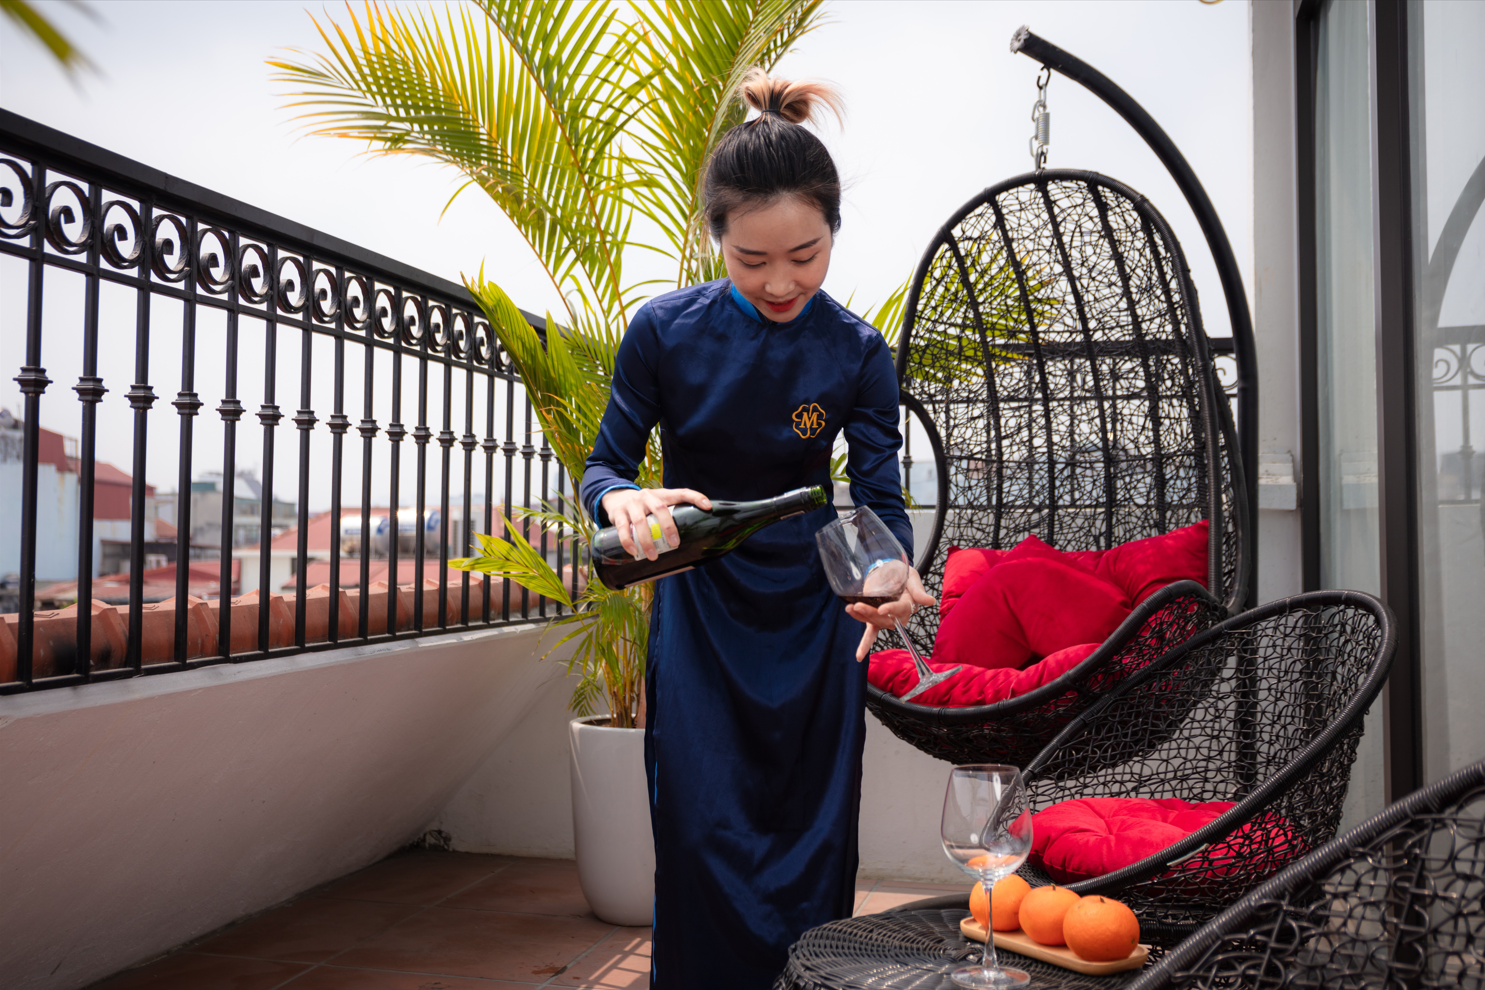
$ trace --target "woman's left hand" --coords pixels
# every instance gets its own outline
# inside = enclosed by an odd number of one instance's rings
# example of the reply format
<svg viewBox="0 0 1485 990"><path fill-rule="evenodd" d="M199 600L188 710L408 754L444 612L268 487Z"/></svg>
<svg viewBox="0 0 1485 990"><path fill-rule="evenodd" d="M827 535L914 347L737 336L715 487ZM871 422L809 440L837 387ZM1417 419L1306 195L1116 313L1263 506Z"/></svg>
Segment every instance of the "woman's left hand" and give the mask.
<svg viewBox="0 0 1485 990"><path fill-rule="evenodd" d="M859 663L866 657L879 632L894 627L894 619L906 623L919 607L935 604L935 599L927 593L916 570L910 568L905 590L898 599L878 607L855 603L846 606L846 613L867 625L856 653L856 659Z"/></svg>

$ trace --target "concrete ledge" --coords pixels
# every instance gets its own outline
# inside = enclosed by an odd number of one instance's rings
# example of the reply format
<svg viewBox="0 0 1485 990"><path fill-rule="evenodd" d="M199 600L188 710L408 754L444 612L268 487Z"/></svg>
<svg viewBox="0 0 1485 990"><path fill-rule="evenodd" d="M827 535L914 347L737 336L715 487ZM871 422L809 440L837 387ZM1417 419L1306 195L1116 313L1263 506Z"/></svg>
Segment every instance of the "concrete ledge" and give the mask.
<svg viewBox="0 0 1485 990"><path fill-rule="evenodd" d="M527 625L338 650L0 698L0 969L7 988L73 988L87 983L377 860L417 836L563 671L560 662L540 662L542 626Z"/></svg>

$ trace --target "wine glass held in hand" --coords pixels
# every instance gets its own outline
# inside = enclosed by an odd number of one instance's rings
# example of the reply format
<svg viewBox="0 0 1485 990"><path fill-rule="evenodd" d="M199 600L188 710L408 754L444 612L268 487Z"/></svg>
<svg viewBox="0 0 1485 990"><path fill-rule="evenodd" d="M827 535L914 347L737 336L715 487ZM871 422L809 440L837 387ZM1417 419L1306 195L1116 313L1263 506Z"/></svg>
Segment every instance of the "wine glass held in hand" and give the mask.
<svg viewBox="0 0 1485 990"><path fill-rule="evenodd" d="M828 579L835 594L847 602L878 607L899 600L913 571L908 557L901 544L869 507L860 507L817 532L815 537ZM958 672L962 666L936 673L930 669L898 620L893 616L893 623L899 636L913 657L919 680L901 699L907 700Z"/></svg>
<svg viewBox="0 0 1485 990"><path fill-rule="evenodd" d="M942 844L948 857L983 886L988 913L994 882L1013 872L1025 861L1032 845L1032 824L1025 785L1018 768L1001 765L970 765L953 767L948 784L941 823ZM964 967L950 974L955 985L973 988L1007 988L1023 986L1030 982L1030 976L1022 970L1000 968L995 955L993 932L987 931L981 967Z"/></svg>

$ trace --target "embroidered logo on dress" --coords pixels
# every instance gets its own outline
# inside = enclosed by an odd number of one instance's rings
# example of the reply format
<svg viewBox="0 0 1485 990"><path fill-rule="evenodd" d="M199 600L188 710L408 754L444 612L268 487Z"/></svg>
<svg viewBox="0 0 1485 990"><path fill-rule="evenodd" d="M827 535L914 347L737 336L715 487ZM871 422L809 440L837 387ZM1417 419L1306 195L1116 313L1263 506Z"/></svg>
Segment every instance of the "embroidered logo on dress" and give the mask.
<svg viewBox="0 0 1485 990"><path fill-rule="evenodd" d="M817 435L825 427L826 413L817 403L807 403L801 405L794 413L792 418L794 431L804 439L809 439Z"/></svg>

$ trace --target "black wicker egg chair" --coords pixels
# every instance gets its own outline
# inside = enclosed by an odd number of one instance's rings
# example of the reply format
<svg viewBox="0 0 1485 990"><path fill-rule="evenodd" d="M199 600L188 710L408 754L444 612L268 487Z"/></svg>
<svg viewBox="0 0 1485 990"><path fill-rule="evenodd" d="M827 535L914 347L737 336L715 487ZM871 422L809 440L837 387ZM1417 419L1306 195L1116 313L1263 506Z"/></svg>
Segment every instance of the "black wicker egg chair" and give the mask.
<svg viewBox="0 0 1485 990"><path fill-rule="evenodd" d="M1137 990L1184 988L1376 987L1485 988L1485 766L1482 760L1404 798L1278 874L1234 904L1138 977Z"/></svg>
<svg viewBox="0 0 1485 990"><path fill-rule="evenodd" d="M1363 716L1385 683L1397 644L1393 621L1385 604L1362 592L1324 591L1273 602L1226 620L1134 675L1074 721L1024 770L1033 811L1078 798L1175 798L1194 803L1236 802L1234 806L1185 838L1125 868L1065 885L1082 894L1106 894L1126 902L1138 913L1147 940L1171 946L1275 872L1334 838L1363 726ZM1120 753L1143 751L1139 759L1113 763L1097 756L1108 747ZM1029 862L1020 872L1035 886L1054 880Z"/></svg>
<svg viewBox="0 0 1485 990"><path fill-rule="evenodd" d="M1115 180L1086 171L1046 170L1014 178L983 191L952 216L925 252L910 287L896 360L906 407L928 435L936 461L938 489L932 535L918 557L927 590L939 595L949 546L1008 549L1031 533L1062 551L1101 550L1206 520L1210 523L1208 592L1192 582L1146 601L1088 660L1032 694L976 707L934 707L908 702L872 686L867 705L893 733L925 752L954 763L997 762L1023 766L1074 717L1134 671L1242 606L1251 566L1246 554L1249 512L1230 408L1219 384L1184 256L1166 221L1144 197ZM928 609L909 631L922 651L933 650L938 614Z"/></svg>

